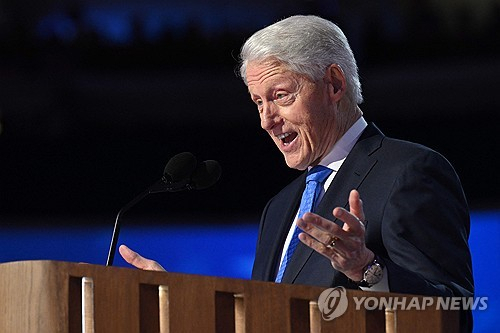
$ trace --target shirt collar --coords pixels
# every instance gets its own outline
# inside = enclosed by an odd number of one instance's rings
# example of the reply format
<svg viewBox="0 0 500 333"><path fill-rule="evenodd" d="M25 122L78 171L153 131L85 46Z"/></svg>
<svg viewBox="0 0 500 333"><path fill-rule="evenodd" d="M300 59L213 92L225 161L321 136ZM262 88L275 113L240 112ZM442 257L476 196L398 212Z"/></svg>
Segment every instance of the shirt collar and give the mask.
<svg viewBox="0 0 500 333"><path fill-rule="evenodd" d="M352 149L364 130L368 125L366 121L363 117L360 117L347 131L334 145L331 151L321 160L319 164L328 167L336 172L340 167L345 159Z"/></svg>

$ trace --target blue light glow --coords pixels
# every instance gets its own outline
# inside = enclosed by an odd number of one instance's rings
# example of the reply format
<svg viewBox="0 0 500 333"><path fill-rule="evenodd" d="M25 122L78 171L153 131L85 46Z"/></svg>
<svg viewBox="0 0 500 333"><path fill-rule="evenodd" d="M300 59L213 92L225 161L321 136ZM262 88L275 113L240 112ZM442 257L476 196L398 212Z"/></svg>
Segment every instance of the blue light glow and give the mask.
<svg viewBox="0 0 500 333"><path fill-rule="evenodd" d="M258 228L257 221L236 221L231 225L179 223L166 226L149 226L145 223L123 226L119 240L119 244L125 243L145 256L155 259L170 271L174 272L236 278L250 278ZM106 260L112 229L99 226L87 227L80 223L72 223L68 222L67 226L49 227L43 225L26 227L0 227L0 241L2 248L0 255L0 262L27 260L56 260L104 265ZM492 332L496 327L496 314L500 312L500 286L496 283L492 283L492 277L500 275L498 243L500 236L500 211L495 212L475 212L471 214L471 228L470 245L472 254L476 291L476 296L489 296L487 310L474 312L474 332ZM115 266L130 267L116 254Z"/></svg>

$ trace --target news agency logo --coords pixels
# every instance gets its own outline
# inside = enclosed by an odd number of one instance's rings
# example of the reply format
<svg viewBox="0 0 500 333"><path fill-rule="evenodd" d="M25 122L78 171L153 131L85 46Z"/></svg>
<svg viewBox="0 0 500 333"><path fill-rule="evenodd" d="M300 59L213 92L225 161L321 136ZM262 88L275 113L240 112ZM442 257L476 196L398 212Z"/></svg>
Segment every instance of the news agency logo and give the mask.
<svg viewBox="0 0 500 333"><path fill-rule="evenodd" d="M366 310L383 310L387 309L394 310L424 310L428 308L433 308L437 310L486 310L488 306L488 297L407 297L403 296L385 297L364 296L362 297L352 297L355 305L355 310L365 309ZM325 321L330 321L342 315L346 312L349 303L346 291L344 287L336 287L324 290L320 295L318 299L318 307Z"/></svg>
<svg viewBox="0 0 500 333"><path fill-rule="evenodd" d="M347 309L348 305L348 301L345 288L343 287L336 287L324 290L320 295L318 301L318 306L324 320L326 321L330 321L344 314Z"/></svg>

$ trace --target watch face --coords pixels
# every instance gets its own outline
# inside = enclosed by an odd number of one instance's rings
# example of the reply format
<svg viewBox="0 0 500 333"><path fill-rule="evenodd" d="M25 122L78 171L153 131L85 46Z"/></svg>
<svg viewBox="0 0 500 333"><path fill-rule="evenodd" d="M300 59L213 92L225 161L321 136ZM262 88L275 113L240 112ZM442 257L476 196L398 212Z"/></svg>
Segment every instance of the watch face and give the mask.
<svg viewBox="0 0 500 333"><path fill-rule="evenodd" d="M364 275L364 279L368 284L372 285L377 283L381 281L383 276L383 270L379 263L374 263L365 271Z"/></svg>

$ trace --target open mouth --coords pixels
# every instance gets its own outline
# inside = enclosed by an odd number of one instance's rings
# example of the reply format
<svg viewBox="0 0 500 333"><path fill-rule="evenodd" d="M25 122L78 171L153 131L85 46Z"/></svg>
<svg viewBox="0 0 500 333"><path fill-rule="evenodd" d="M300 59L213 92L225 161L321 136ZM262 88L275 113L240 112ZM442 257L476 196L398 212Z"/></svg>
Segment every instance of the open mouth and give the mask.
<svg viewBox="0 0 500 333"><path fill-rule="evenodd" d="M283 133L277 136L277 138L281 141L284 146L288 146L297 136L298 134L295 132L286 132L288 133Z"/></svg>

